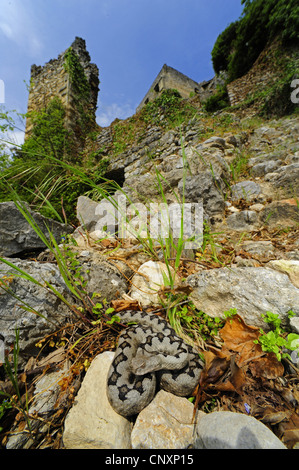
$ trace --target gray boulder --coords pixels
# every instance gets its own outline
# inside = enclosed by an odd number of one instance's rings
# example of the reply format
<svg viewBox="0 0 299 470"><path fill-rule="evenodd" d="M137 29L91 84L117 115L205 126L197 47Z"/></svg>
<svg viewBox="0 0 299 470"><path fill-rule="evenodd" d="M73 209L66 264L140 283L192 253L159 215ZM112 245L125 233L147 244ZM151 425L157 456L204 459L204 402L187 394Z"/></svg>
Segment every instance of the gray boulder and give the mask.
<svg viewBox="0 0 299 470"><path fill-rule="evenodd" d="M207 414L200 414L197 426L197 437L196 448L207 449L287 449L284 445L275 435L275 434L262 423L253 417L244 414L225 411L220 411Z"/></svg>
<svg viewBox="0 0 299 470"><path fill-rule="evenodd" d="M181 180L178 186L179 193L182 195L184 189L185 193L186 201L200 203L198 202L203 201L203 207L205 212L210 216L223 212L225 208L224 194L225 188L225 184L221 178L214 177L211 173L207 171L195 176L187 177L185 181L185 186L183 180Z"/></svg>
<svg viewBox="0 0 299 470"><path fill-rule="evenodd" d="M15 330L19 328L19 336L20 356L24 358L24 355L30 354L39 340L45 336L55 331L69 320L71 313L70 309L50 291L45 286L45 281L49 282L56 290L68 300L74 302L67 288L57 267L54 264L20 260L14 259L14 265L26 272L42 286L21 277L17 271L4 263L0 263L0 331L4 338L6 347L15 341Z"/></svg>
<svg viewBox="0 0 299 470"><path fill-rule="evenodd" d="M267 311L278 314L282 322L282 326L285 327L288 321L288 311L293 310L297 317L299 314L299 291L290 280L287 274L282 273L272 269L259 267L235 267L229 268L212 269L194 274L187 278L187 282L193 289L190 298L194 303L196 307L211 316L222 316L223 312L235 307L239 315L250 325L261 327L266 330L268 325L262 320L261 313L266 314Z"/></svg>
<svg viewBox="0 0 299 470"><path fill-rule="evenodd" d="M17 256L21 253L25 251L37 250L45 248L45 245L18 209L13 201L0 203L0 256L3 257ZM47 227L49 228L58 244L61 239L61 237L73 231L72 227L58 222L52 219L47 218L38 213L31 210L27 204L24 204L36 223L45 235L48 237L48 232Z"/></svg>

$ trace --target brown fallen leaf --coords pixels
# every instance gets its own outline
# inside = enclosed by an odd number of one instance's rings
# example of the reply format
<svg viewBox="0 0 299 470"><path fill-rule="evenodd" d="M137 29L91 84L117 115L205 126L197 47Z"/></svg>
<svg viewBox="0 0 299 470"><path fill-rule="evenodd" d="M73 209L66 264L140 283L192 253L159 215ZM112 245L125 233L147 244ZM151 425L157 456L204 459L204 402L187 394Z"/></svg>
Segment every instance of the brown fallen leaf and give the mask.
<svg viewBox="0 0 299 470"><path fill-rule="evenodd" d="M293 448L295 444L299 442L299 417L298 413L294 412L293 413L287 422L281 422L278 426L278 428L280 436L279 436L283 443L289 448Z"/></svg>
<svg viewBox="0 0 299 470"><path fill-rule="evenodd" d="M220 335L224 342L221 350L225 353L236 353L236 365L243 368L248 366L253 376L258 377L273 378L282 376L284 372L284 368L280 361L279 362L274 353L267 353L263 351L259 343L254 343L258 339L261 333L259 328L245 324L247 323L238 315L234 315L233 317L227 320L224 326L219 332Z"/></svg>
<svg viewBox="0 0 299 470"><path fill-rule="evenodd" d="M252 360L248 366L251 372L254 377L263 377L268 379L272 379L277 377L281 377L284 373L284 368L283 364L279 361L274 353L266 353L263 357L256 359Z"/></svg>
<svg viewBox="0 0 299 470"><path fill-rule="evenodd" d="M273 425L275 425L282 422L283 421L289 420L292 414L292 410L291 412L290 410L284 411L266 410L264 414L260 419L263 423L267 423Z"/></svg>
<svg viewBox="0 0 299 470"><path fill-rule="evenodd" d="M219 333L224 342L222 349L223 352L232 352L237 353L236 358L236 363L239 367L251 360L264 354L259 344L254 343L260 335L260 330L256 327L247 325L240 315L235 314L232 318L227 319L226 323Z"/></svg>
<svg viewBox="0 0 299 470"><path fill-rule="evenodd" d="M242 369L235 363L235 356L231 356L230 360L230 364L228 370L220 380L220 381L214 384L214 388L219 391L227 391L241 393L242 388L246 381L246 375Z"/></svg>
<svg viewBox="0 0 299 470"><path fill-rule="evenodd" d="M224 373L227 369L230 363L230 355L228 355L219 350L215 350L215 353L209 350L203 352L205 362L205 366L201 374L199 384L201 389L205 388L210 384L215 383Z"/></svg>
<svg viewBox="0 0 299 470"><path fill-rule="evenodd" d="M112 300L110 304L115 310L116 314L118 311L129 310L137 310L141 309L139 307L138 301L132 300L122 299L118 299L116 300Z"/></svg>

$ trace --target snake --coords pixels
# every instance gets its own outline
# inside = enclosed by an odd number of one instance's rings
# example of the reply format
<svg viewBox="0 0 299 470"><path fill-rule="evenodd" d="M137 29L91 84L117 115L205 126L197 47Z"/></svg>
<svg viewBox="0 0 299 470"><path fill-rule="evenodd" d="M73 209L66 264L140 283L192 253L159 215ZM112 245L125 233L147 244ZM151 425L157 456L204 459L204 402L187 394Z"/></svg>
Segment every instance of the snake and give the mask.
<svg viewBox="0 0 299 470"><path fill-rule="evenodd" d="M106 392L108 400L113 409L120 415L127 417L139 414L153 399L158 390L161 389L182 397L190 396L198 384L203 365L198 353L191 345L185 342L161 316L143 311L126 310L117 313L116 315L122 324L128 324L126 328L121 332L113 359L108 371Z"/></svg>

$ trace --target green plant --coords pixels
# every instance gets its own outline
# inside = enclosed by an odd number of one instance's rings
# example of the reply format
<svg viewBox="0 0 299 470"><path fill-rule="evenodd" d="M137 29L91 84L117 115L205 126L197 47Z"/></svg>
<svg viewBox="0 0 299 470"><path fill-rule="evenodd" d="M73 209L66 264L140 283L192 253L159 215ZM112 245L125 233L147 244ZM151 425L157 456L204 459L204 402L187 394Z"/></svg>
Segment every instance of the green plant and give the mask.
<svg viewBox="0 0 299 470"><path fill-rule="evenodd" d="M227 91L226 86L221 86L223 87L219 87L215 94L214 94L205 101L203 105L204 109L208 112L214 112L222 109L229 106L230 105Z"/></svg>
<svg viewBox="0 0 299 470"><path fill-rule="evenodd" d="M9 407L14 407L21 411L25 419L28 429L31 435L31 425L28 412L28 396L26 392L25 397L25 403L24 403L20 389L19 384L18 374L19 352L19 330L16 329L15 334L15 340L13 348L13 364L11 365L7 357L5 357L4 369L8 376L13 386L15 393L12 397L2 392L1 394L9 398L9 402L1 406L4 413Z"/></svg>
<svg viewBox="0 0 299 470"><path fill-rule="evenodd" d="M245 74L252 66L255 61L266 45L272 41L277 37L281 39L283 45L298 44L299 18L299 8L297 0L241 0L244 7L242 14L239 20L228 26L218 37L212 51L212 58L215 71L217 73L221 70L225 70L229 72L229 82Z"/></svg>
<svg viewBox="0 0 299 470"><path fill-rule="evenodd" d="M262 350L266 352L270 352L274 353L280 362L282 358L286 358L290 359L290 355L284 350L294 350L298 349L299 339L299 335L294 333L287 333L281 329L281 321L278 314L274 314L271 312L267 312L266 315L262 314L262 318L263 318L265 322L271 325L273 329L266 333L261 329L261 334L258 340L254 340L254 343L261 345Z"/></svg>
<svg viewBox="0 0 299 470"><path fill-rule="evenodd" d="M167 90L163 90L161 94L153 101L148 102L143 108L140 113L140 118L146 123L154 124L166 128L172 128L190 120L198 113L198 109L190 104L189 102L183 99L178 91L174 89Z"/></svg>

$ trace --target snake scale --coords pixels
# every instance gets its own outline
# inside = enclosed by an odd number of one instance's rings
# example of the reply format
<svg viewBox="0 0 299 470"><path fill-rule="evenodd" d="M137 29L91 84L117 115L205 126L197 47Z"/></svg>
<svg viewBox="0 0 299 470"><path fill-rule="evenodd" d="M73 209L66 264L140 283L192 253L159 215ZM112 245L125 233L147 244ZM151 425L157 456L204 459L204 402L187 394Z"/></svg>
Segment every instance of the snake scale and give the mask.
<svg viewBox="0 0 299 470"><path fill-rule="evenodd" d="M120 335L114 358L108 372L107 385L107 397L110 404L118 414L127 417L137 414L150 403L159 387L178 396L190 396L198 383L203 364L197 352L180 338L166 320L154 314L150 314L143 311L126 310L116 314L120 319L121 323L134 323L126 328Z"/></svg>

